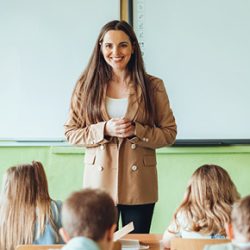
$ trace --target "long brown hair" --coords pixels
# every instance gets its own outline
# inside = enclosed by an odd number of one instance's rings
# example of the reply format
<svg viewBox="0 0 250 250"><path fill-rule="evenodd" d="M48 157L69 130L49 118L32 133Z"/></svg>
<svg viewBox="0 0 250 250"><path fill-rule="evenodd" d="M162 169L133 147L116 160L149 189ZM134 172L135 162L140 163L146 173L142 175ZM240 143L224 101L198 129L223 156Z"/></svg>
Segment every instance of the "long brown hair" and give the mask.
<svg viewBox="0 0 250 250"><path fill-rule="evenodd" d="M133 29L127 22L123 21L114 20L103 26L98 37L93 51L88 64L77 83L72 94L71 105L72 115L74 120L83 126L86 124L82 124L84 118L91 124L103 121L103 115L101 111L101 107L104 94L105 87L112 78L112 67L106 63L101 50L101 44L106 33L111 30L119 30L124 32L129 38L133 47L134 51L127 66L127 70L132 82L139 88L141 89L142 95L142 100L141 100L145 107L145 121L151 124L154 111L153 113L152 97L150 94L150 86L148 78L144 68L144 64L139 44Z"/></svg>
<svg viewBox="0 0 250 250"><path fill-rule="evenodd" d="M224 228L225 224L230 222L230 218L232 207L235 201L239 200L240 196L237 189L226 170L219 166L206 164L198 168L193 174L188 184L184 198L178 209L176 211L174 215L174 219L178 229L179 228L178 215L183 214L187 222L188 226L187 231L192 231L204 234L214 234L227 235Z"/></svg>
<svg viewBox="0 0 250 250"><path fill-rule="evenodd" d="M51 223L57 237L59 240L58 230L55 225L51 208L51 199L49 195L46 175L43 166L40 162L33 161L32 164L26 164L10 167L6 172L3 179L0 201L0 249L14 250L17 245L22 244L30 244L44 232L47 220ZM38 227L35 229L36 222Z"/></svg>

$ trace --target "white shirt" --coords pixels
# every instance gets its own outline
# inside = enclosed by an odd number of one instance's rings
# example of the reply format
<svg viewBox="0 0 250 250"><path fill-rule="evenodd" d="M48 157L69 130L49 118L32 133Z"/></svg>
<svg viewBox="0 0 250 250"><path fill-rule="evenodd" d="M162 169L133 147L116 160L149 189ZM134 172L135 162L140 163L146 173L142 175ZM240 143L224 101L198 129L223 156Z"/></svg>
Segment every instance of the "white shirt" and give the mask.
<svg viewBox="0 0 250 250"><path fill-rule="evenodd" d="M197 232L191 231L187 218L185 217L183 213L178 213L177 215L177 219L180 226L179 230L178 231L177 226L174 221L169 225L168 230L171 232L176 232L177 230L177 236L179 236L183 238L193 238L202 239L221 238L225 238L224 236L216 234L212 235L202 234Z"/></svg>
<svg viewBox="0 0 250 250"><path fill-rule="evenodd" d="M125 116L127 110L128 102L128 98L123 98L117 99L106 96L106 101L105 99L107 112L110 118L121 118Z"/></svg>
<svg viewBox="0 0 250 250"><path fill-rule="evenodd" d="M81 236L76 236L78 237L74 237L70 240L67 243L62 249L63 250L100 250L100 248L96 242L89 238Z"/></svg>
<svg viewBox="0 0 250 250"><path fill-rule="evenodd" d="M163 244L165 248L170 248L170 242L173 237L191 238L198 239L202 239L221 238L225 238L224 236L216 234L212 235L201 234L201 233L191 231L187 220L183 213L178 213L177 216L177 220L179 225L179 229L177 226L175 222L173 220L172 222L164 233L163 238Z"/></svg>

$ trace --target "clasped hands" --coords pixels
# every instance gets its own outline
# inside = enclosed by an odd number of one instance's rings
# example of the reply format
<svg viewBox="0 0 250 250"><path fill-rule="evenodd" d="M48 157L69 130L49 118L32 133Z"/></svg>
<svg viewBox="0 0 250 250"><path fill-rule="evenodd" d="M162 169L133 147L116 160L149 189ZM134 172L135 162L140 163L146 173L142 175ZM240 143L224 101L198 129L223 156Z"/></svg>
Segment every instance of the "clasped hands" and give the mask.
<svg viewBox="0 0 250 250"><path fill-rule="evenodd" d="M130 137L135 135L135 127L134 123L126 118L113 118L108 121L107 122L105 126L105 135L114 137L125 138Z"/></svg>

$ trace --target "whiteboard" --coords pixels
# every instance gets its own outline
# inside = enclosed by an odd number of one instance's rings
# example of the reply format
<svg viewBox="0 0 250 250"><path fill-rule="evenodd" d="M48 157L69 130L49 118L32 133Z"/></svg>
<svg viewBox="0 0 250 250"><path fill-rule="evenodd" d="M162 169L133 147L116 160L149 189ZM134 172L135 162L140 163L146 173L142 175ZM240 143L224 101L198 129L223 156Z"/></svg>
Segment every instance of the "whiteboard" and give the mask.
<svg viewBox="0 0 250 250"><path fill-rule="evenodd" d="M152 1L146 0L135 0L134 5L134 26L143 51L146 69L148 73L158 76L164 80L178 127L177 140L225 140L250 139L250 114L249 110L250 102L250 0L211 0L207 1L195 0L156 0Z"/></svg>
<svg viewBox="0 0 250 250"><path fill-rule="evenodd" d="M71 93L76 82L88 61L101 27L107 22L119 18L120 9L119 0L73 0L45 0L41 1L35 0L0 0L0 118L0 140L60 140L64 138L64 130L63 125L67 118L70 102Z"/></svg>

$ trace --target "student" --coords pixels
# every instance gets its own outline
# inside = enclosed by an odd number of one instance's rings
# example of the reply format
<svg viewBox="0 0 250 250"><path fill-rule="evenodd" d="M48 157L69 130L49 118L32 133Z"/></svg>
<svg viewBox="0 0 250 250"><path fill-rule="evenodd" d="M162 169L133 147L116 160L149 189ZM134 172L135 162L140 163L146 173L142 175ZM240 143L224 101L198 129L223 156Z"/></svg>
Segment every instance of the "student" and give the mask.
<svg viewBox="0 0 250 250"><path fill-rule="evenodd" d="M50 244L63 243L59 235L59 228L61 227L60 214L61 202L55 201L50 198L48 191L48 187L46 175L43 166L40 162L33 161L32 164L26 164L10 167L6 172L3 179L2 188L0 196L0 249L10 250L14 250L17 245L26 244Z"/></svg>
<svg viewBox="0 0 250 250"><path fill-rule="evenodd" d="M111 197L106 192L95 189L84 189L84 190L71 194L69 198L64 202L62 212L62 220L63 228L60 229L60 233L67 244L61 250L108 250L112 249L113 243L113 234L116 228L117 213L115 205Z"/></svg>
<svg viewBox="0 0 250 250"><path fill-rule="evenodd" d="M250 249L250 195L249 195L234 204L232 211L231 219L231 223L227 224L226 227L227 234L228 236L232 241L231 243L209 246L205 246L205 250L245 250Z"/></svg>
<svg viewBox="0 0 250 250"><path fill-rule="evenodd" d="M189 182L182 202L175 212L173 220L163 235L163 246L166 248L170 248L170 242L173 237L194 238L226 238L226 233L224 227L230 220L230 216L233 204L240 198L240 196L235 186L226 170L216 165L203 165L194 172Z"/></svg>
<svg viewBox="0 0 250 250"><path fill-rule="evenodd" d="M65 125L65 134L68 141L73 144L86 147L83 187L101 188L110 193L115 201L122 219L123 226L133 220L135 227L134 233L149 233L154 207L158 199L158 192L155 149L173 144L175 140L177 131L174 117L170 105L167 93L162 80L146 73L139 44L134 31L132 27L124 21L113 20L104 25L98 37L88 65L76 85L72 95L69 118Z"/></svg>

